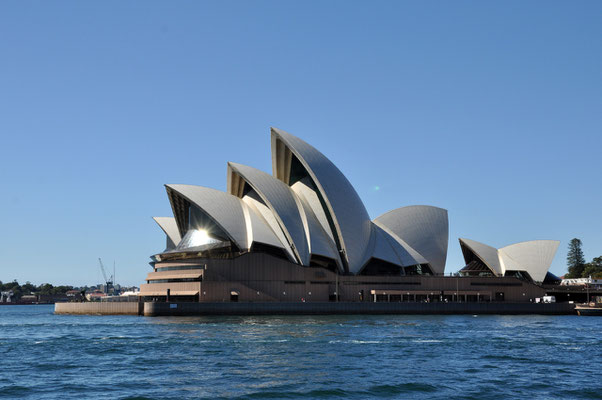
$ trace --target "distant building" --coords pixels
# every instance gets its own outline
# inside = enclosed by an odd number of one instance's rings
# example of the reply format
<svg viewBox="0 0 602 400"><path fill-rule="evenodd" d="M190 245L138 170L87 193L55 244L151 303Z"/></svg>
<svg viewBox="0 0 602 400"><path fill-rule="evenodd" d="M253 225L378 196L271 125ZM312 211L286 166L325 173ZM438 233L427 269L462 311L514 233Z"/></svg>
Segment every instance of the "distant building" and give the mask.
<svg viewBox="0 0 602 400"><path fill-rule="evenodd" d="M105 293L101 291L94 291L92 292L87 292L86 295L86 299L89 301L99 301L103 298L107 296L106 293Z"/></svg>
<svg viewBox="0 0 602 400"><path fill-rule="evenodd" d="M0 303L13 303L14 301L13 296L14 298L14 293L11 289L10 291L4 291L0 292Z"/></svg>
<svg viewBox="0 0 602 400"><path fill-rule="evenodd" d="M41 294L37 296L38 298L38 302L41 303L49 304L59 302L64 302L69 301L69 297L68 297L64 294L49 294L47 295Z"/></svg>
<svg viewBox="0 0 602 400"><path fill-rule="evenodd" d="M30 304L39 302L38 301L38 296L34 294L30 294L26 295L22 295L20 299L20 302L23 303Z"/></svg>
<svg viewBox="0 0 602 400"><path fill-rule="evenodd" d="M83 298L82 294L80 290L70 290L65 293L69 301L81 301Z"/></svg>
<svg viewBox="0 0 602 400"><path fill-rule="evenodd" d="M588 285L593 288L602 288L602 279L582 278L576 278L572 279L562 279L560 285L567 286L583 286Z"/></svg>

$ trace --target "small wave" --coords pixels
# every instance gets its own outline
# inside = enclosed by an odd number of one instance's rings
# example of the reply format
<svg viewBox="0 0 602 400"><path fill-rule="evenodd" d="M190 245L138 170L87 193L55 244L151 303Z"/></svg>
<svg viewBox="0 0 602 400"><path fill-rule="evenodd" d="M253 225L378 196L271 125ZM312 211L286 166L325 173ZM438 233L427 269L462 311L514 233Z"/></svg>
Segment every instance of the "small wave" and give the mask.
<svg viewBox="0 0 602 400"><path fill-rule="evenodd" d="M23 396L32 392L32 389L24 386L14 385L7 385L9 386L0 387L0 397L15 398L19 398Z"/></svg>
<svg viewBox="0 0 602 400"><path fill-rule="evenodd" d="M104 336L106 337L101 337L100 340L109 340L126 339L131 339L134 337L126 336Z"/></svg>
<svg viewBox="0 0 602 400"><path fill-rule="evenodd" d="M332 340L327 343L332 344L336 344L340 343L347 344L377 344L382 343L381 341L367 340Z"/></svg>
<svg viewBox="0 0 602 400"><path fill-rule="evenodd" d="M412 342L417 343L439 343L443 342L442 340L430 339L414 339L416 340L412 340Z"/></svg>
<svg viewBox="0 0 602 400"><path fill-rule="evenodd" d="M437 391L437 387L429 384L419 383L404 383L406 384L390 385L379 385L373 386L367 390L367 394L376 395L380 397L385 396L404 394L411 393L429 393Z"/></svg>
<svg viewBox="0 0 602 400"><path fill-rule="evenodd" d="M298 398L302 399L305 398L313 399L320 398L348 398L350 393L342 389L325 389L323 390L314 390L306 392L280 391L261 391L238 397L234 399L269 399Z"/></svg>
<svg viewBox="0 0 602 400"><path fill-rule="evenodd" d="M560 395L565 398L571 398L575 399L579 398L586 399L602 399L602 396L599 389L595 388L581 388L577 389L560 391Z"/></svg>

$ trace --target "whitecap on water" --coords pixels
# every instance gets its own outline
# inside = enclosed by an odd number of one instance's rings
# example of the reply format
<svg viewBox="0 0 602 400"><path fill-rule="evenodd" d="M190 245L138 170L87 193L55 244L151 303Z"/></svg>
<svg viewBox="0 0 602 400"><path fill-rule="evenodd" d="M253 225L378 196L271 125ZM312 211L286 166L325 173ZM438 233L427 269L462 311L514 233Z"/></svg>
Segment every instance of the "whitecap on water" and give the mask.
<svg viewBox="0 0 602 400"><path fill-rule="evenodd" d="M417 340L412 340L412 342L419 343L441 343L442 341L443 340L427 339L415 339Z"/></svg>

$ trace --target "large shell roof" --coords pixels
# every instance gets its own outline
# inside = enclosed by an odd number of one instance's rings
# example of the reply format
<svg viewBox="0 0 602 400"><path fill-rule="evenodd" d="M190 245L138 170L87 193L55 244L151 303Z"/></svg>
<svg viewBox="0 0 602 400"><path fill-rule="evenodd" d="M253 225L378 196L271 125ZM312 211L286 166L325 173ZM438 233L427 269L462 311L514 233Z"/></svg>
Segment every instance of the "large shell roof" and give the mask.
<svg viewBox="0 0 602 400"><path fill-rule="evenodd" d="M174 219L157 219L159 224L175 244L191 230L209 226L208 231L221 240L229 240L242 251L252 251L253 243L261 243L282 249L291 261L306 266L312 265L313 255L319 264L324 257L332 260L343 273L358 274L373 258L404 267L427 263L435 273L443 273L446 258L448 234L447 211L435 207L421 206L404 207L385 214L372 222L358 194L342 172L324 155L306 142L282 130L272 128L271 132L273 176L252 167L228 162L228 192L192 185L165 185L174 215Z"/></svg>
<svg viewBox="0 0 602 400"><path fill-rule="evenodd" d="M360 271L367 257L367 250L370 242L371 230L371 222L365 207L354 188L338 168L318 150L304 141L282 130L272 128L272 154L273 174L288 184L290 179L285 174L291 167L286 150L290 151L303 166L312 179L323 201L332 224L331 228L341 250L349 272L356 273Z"/></svg>

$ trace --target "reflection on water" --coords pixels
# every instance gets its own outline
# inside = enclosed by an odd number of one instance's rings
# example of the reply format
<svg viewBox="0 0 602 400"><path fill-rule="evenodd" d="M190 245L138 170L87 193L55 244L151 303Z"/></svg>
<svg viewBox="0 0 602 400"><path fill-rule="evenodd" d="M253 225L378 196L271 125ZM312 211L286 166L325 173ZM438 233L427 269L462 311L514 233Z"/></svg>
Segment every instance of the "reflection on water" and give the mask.
<svg viewBox="0 0 602 400"><path fill-rule="evenodd" d="M599 368L602 363L602 319L566 316L377 316L172 317L150 318L128 316L81 316L53 315L51 306L0 306L0 352L2 359L0 378L0 398L61 399L71 397L118 399L259 398L473 398L600 398L602 391Z"/></svg>

